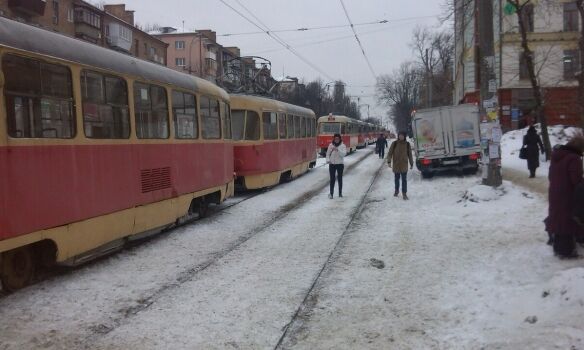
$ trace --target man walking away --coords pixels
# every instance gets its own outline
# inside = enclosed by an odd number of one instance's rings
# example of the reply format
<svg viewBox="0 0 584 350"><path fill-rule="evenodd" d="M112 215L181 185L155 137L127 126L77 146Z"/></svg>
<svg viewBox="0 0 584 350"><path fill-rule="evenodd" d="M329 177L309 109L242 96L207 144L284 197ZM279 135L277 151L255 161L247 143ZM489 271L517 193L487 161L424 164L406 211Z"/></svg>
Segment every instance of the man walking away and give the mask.
<svg viewBox="0 0 584 350"><path fill-rule="evenodd" d="M332 199L334 192L335 180L339 181L338 182L339 192L339 197L343 197L342 194L342 188L343 184L342 179L344 168L344 157L347 152L346 147L343 143L340 134L334 134L331 144L329 144L326 155L326 160L329 165L330 185L330 191L329 198Z"/></svg>
<svg viewBox="0 0 584 350"><path fill-rule="evenodd" d="M412 170L413 167L413 159L410 145L406 138L406 132L400 132L398 135L398 139L392 143L388 153L388 158L387 162L389 167L392 167L393 162L393 170L395 178L395 190L394 197L399 197L400 177L401 179L403 199L408 201L407 190L407 183L408 161Z"/></svg>
<svg viewBox="0 0 584 350"><path fill-rule="evenodd" d="M385 149L388 145L387 141L383 134L382 135L381 133L376 142L376 148L380 159L383 159L385 156Z"/></svg>

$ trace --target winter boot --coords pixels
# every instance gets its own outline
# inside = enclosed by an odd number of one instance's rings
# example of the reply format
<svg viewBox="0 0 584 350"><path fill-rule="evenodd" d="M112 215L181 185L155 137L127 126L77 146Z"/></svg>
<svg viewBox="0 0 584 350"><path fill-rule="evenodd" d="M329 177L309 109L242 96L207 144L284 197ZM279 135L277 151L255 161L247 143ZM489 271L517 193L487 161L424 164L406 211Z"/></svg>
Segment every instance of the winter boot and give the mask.
<svg viewBox="0 0 584 350"><path fill-rule="evenodd" d="M333 194L329 194L328 198L331 199L333 199Z"/></svg>
<svg viewBox="0 0 584 350"><path fill-rule="evenodd" d="M394 197L398 197L399 193L400 192L395 192L394 195Z"/></svg>
<svg viewBox="0 0 584 350"><path fill-rule="evenodd" d="M409 200L409 199L406 193L403 193L403 199L405 200Z"/></svg>

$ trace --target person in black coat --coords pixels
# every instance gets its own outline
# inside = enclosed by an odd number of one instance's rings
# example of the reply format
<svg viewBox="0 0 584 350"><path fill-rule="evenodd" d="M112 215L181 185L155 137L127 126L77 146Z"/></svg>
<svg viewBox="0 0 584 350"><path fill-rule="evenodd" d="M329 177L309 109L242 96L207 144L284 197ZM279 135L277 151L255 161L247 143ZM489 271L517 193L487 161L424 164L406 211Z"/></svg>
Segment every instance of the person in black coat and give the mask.
<svg viewBox="0 0 584 350"><path fill-rule="evenodd" d="M530 178L535 178L536 170L540 166L539 159L539 152L544 153L544 147L541 139L536 130L534 126L530 126L526 134L523 139L523 147L527 148L527 165L530 172Z"/></svg>
<svg viewBox="0 0 584 350"><path fill-rule="evenodd" d="M387 140L383 134L380 134L380 135L376 141L376 149L380 159L383 159L385 155L385 149L388 145Z"/></svg>

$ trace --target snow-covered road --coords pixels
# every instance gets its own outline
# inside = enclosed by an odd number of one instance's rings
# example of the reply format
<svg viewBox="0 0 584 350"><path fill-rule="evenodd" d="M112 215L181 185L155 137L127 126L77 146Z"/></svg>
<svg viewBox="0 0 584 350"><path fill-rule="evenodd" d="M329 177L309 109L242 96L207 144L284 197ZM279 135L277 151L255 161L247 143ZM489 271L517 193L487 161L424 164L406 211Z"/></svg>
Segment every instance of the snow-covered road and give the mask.
<svg viewBox="0 0 584 350"><path fill-rule="evenodd" d="M508 183L498 191L478 186L479 178L438 177L422 181L417 172L410 172L410 202L393 197L393 175L368 148L348 157L343 199L328 200L326 184L329 171L323 166L296 180L232 206L208 218L173 231L148 242L0 299L0 349L271 349L276 348L321 349L414 349L538 348L584 349L584 269L582 261L558 261L546 244L542 222L547 206L542 196L524 191ZM527 316L538 316L537 323L523 322Z"/></svg>

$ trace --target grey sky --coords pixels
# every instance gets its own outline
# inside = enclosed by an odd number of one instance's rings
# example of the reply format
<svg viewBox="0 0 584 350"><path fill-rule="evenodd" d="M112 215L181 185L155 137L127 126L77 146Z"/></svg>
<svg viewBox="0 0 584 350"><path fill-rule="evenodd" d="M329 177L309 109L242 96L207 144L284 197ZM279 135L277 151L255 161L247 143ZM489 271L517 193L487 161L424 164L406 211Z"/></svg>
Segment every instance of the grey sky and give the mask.
<svg viewBox="0 0 584 350"><path fill-rule="evenodd" d="M387 19L390 23L384 24L355 26L376 75L392 72L403 61L413 59L409 44L412 31L416 25L438 26L438 20L432 16L441 13L442 0L344 0L353 24ZM365 61L349 27L342 28L278 33L281 38L322 71L335 79L341 79L348 84L347 91L352 95L373 95L375 81ZM136 22L143 25L155 23L164 26L181 26L184 20L185 29L212 29L219 34L250 32L259 30L218 0L167 0L163 2L150 0L125 0L128 9L135 10ZM349 24L339 0L239 0L272 30ZM218 37L218 42L223 45L240 47L243 55L257 55L271 60L274 76L290 75L309 81L321 75L324 82L330 81L277 43L265 34ZM384 114L384 108L377 106L374 97L362 97L360 103L371 105L371 116ZM224 0L248 17L254 19L241 8L236 0ZM366 117L367 108L363 106L362 113Z"/></svg>

